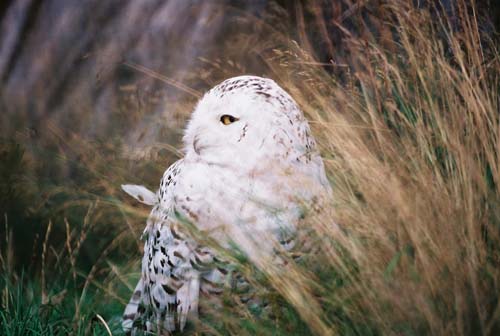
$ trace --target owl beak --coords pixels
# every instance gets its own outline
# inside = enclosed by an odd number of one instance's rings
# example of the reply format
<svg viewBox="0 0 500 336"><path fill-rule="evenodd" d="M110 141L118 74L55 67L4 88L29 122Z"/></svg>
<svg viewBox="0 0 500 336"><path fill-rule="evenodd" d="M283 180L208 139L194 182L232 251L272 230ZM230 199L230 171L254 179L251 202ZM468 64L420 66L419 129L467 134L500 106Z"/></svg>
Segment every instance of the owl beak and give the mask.
<svg viewBox="0 0 500 336"><path fill-rule="evenodd" d="M193 146L194 150L196 153L196 154L200 155L199 142L199 140L197 136L195 136L193 142Z"/></svg>

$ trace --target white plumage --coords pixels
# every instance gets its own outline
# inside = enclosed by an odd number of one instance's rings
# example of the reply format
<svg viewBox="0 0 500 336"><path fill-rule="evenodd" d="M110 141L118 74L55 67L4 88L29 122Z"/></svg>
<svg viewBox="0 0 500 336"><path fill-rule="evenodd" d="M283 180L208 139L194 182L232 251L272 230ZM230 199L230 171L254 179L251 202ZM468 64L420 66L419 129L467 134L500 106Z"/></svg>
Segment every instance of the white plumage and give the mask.
<svg viewBox="0 0 500 336"><path fill-rule="evenodd" d="M274 259L276 245L288 249L297 224L305 207L315 206L330 194L330 187L325 175L323 163L306 120L294 100L272 80L253 76L242 76L226 80L206 93L197 105L188 124L183 138L185 155L166 170L155 195L143 187L127 185L122 188L143 203L154 205L145 230L145 249L142 264L142 275L131 300L125 311L123 327L132 332L137 326L161 333L183 328L189 315L196 315L200 291L211 296L220 293L229 273L208 247L200 246L185 227L187 222L191 223L202 233L227 248L236 245L260 268Z"/></svg>

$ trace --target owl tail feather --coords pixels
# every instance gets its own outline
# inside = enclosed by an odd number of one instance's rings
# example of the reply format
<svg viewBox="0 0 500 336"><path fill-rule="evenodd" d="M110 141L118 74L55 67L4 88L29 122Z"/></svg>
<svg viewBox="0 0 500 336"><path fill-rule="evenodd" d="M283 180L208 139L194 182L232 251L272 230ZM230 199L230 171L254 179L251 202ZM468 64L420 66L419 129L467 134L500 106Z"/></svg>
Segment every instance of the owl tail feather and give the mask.
<svg viewBox="0 0 500 336"><path fill-rule="evenodd" d="M134 322L139 318L141 313L139 309L141 301L142 294L143 288L143 282L141 278L135 287L134 292L129 302L126 307L123 315L122 328L127 334L131 333L133 329Z"/></svg>
<svg viewBox="0 0 500 336"><path fill-rule="evenodd" d="M200 289L200 279L199 274L193 274L191 278L177 291L177 308L178 322L180 331L183 331L184 328L188 319L196 319L198 314L199 293Z"/></svg>
<svg viewBox="0 0 500 336"><path fill-rule="evenodd" d="M122 190L126 192L129 195L136 199L140 202L147 205L153 205L157 203L158 201L156 194L151 191L145 187L143 186L138 185L124 184L126 185L121 185Z"/></svg>

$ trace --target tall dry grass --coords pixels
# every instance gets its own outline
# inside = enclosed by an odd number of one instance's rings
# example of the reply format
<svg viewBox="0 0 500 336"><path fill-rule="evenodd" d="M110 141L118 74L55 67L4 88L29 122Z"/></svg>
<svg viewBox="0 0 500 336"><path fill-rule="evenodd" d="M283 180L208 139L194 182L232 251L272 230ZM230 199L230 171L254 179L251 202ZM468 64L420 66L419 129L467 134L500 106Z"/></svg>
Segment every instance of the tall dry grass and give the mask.
<svg viewBox="0 0 500 336"><path fill-rule="evenodd" d="M317 262L332 270L337 270L346 284L330 292L328 283L317 282L317 305L327 307L333 302L342 302L348 319L373 325L381 334L437 334L459 335L474 334L491 335L500 332L500 303L498 299L500 274L499 203L500 88L499 84L500 62L497 45L479 30L474 4L458 0L453 23L439 5L417 9L410 1L385 1L380 8L384 16L376 20L378 34L371 33L366 29L355 35L344 29L345 37L342 46L349 64L340 70L343 80L320 69L311 70L311 50L297 48L290 53L278 53L280 65L294 70L281 79L311 119L323 151L334 190L334 199L331 211L340 231L323 218L311 224L321 238L318 242L324 254ZM320 313L321 327L308 317L310 306L295 305L297 309L319 334L324 327L338 333L340 324L325 309Z"/></svg>

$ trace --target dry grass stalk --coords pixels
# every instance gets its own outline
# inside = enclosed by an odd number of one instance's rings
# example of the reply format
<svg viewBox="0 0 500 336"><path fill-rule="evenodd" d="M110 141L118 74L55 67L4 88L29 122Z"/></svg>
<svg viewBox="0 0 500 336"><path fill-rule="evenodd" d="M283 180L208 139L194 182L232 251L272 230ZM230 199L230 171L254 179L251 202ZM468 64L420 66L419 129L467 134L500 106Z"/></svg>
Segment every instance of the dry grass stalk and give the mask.
<svg viewBox="0 0 500 336"><path fill-rule="evenodd" d="M42 257L41 274L41 278L42 300L42 304L48 304L49 302L49 298L47 293L46 282L46 265L47 251L47 247L51 230L52 228L52 221L49 221L46 232L45 237L43 244L42 251Z"/></svg>

